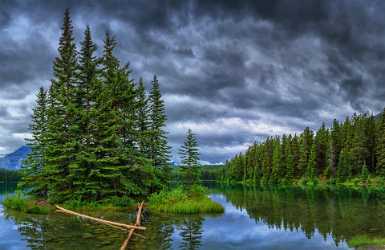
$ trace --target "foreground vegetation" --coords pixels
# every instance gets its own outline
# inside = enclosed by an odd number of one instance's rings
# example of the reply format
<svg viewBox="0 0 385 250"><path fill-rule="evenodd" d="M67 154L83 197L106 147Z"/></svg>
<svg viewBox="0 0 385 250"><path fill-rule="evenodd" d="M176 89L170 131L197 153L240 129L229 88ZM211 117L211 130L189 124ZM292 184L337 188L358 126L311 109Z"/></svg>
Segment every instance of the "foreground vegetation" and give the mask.
<svg viewBox="0 0 385 250"><path fill-rule="evenodd" d="M160 192L156 194L151 195L149 199L149 208L154 211L160 212L180 214L187 214L210 213L223 213L224 209L221 205L211 200L207 195L207 190L201 186L195 185L187 189L180 187L174 189L169 191L165 190Z"/></svg>
<svg viewBox="0 0 385 250"><path fill-rule="evenodd" d="M258 183L280 185L298 184L312 186L320 184L344 185L354 187L364 187L368 186L385 187L385 133L385 109L381 117L375 117L367 114L355 115L341 123L334 120L331 129L322 125L315 133L308 127L299 135L286 135L267 138L264 142L254 144L244 153L236 156L226 163L226 168L220 180L228 182Z"/></svg>
<svg viewBox="0 0 385 250"><path fill-rule="evenodd" d="M25 196L19 192L18 191L15 195L11 195L5 198L2 202L3 206L7 209L11 209L17 211L26 213L31 214L47 214L53 211L54 211L54 207L44 201L39 201Z"/></svg>
<svg viewBox="0 0 385 250"><path fill-rule="evenodd" d="M359 235L354 237L348 241L348 245L352 247L362 247L366 246L375 247L384 247L385 245L385 238L380 238L372 237L365 235Z"/></svg>

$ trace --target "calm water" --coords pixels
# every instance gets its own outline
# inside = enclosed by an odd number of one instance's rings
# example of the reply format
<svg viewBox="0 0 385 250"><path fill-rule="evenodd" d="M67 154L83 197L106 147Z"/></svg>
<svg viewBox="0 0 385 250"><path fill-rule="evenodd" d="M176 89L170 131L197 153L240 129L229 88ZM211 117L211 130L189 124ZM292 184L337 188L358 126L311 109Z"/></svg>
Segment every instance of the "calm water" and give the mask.
<svg viewBox="0 0 385 250"><path fill-rule="evenodd" d="M288 249L292 250L327 249L350 249L346 241L353 237L363 234L379 237L385 237L385 200L375 194L349 192L345 191L331 192L327 191L271 190L236 188L232 187L220 188L211 188L211 198L225 206L225 214L216 216L163 216L145 213L144 218L144 224L148 229L142 233L145 239L135 235L130 244L130 249ZM0 249L114 249L118 249L126 236L125 232L120 230L90 223L76 218L58 214L45 216L27 215L11 212L5 212L0 206ZM98 216L123 222L129 222L134 220L134 214L122 213L116 214L95 214ZM7 190L2 186L0 193L0 200L7 193L12 192L12 187Z"/></svg>

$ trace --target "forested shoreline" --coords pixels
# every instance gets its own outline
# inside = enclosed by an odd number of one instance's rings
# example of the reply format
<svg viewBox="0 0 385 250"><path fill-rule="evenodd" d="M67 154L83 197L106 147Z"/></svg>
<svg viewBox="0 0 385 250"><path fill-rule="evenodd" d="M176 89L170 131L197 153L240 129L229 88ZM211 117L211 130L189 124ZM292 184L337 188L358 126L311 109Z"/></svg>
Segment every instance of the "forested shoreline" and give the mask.
<svg viewBox="0 0 385 250"><path fill-rule="evenodd" d="M380 117L367 114L354 115L342 122L334 120L330 129L323 124L317 131L313 131L308 127L300 134L269 137L261 143L255 143L244 153L239 154L226 163L226 167L222 177L222 181L232 182L230 181L270 184L296 184L315 185L320 182L331 184L349 182L353 185L367 186L371 184L384 187L383 180L385 176L385 110Z"/></svg>
<svg viewBox="0 0 385 250"><path fill-rule="evenodd" d="M165 105L161 95L159 83L155 75L152 80L151 90L147 92L142 78L137 82L131 79L131 71L128 65L123 65L114 54L117 43L113 36L107 32L104 39L104 45L100 56L96 56L97 48L92 39L90 27L86 27L79 51L76 46L69 10L66 9L58 49L58 54L53 63L53 76L49 90L41 88L37 95L37 101L34 108L31 128L33 137L28 143L32 150L23 165L23 176L20 187L34 197L43 198L51 202L64 202L72 200L83 201L98 201L112 199L123 199L144 196L162 189L170 179L169 150L165 128L166 119Z"/></svg>

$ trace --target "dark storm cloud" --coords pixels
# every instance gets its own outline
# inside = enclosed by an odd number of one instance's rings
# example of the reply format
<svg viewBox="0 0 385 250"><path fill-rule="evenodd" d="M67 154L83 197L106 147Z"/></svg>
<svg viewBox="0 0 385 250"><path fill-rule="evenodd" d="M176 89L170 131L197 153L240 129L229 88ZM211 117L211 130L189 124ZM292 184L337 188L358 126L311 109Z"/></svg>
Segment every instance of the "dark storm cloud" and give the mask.
<svg viewBox="0 0 385 250"><path fill-rule="evenodd" d="M71 8L77 42L81 40L83 30L88 23L100 49L105 31L113 32L119 43L116 53L123 63L129 62L135 81L143 76L148 87L153 74L158 75L167 106L169 139L173 149L174 157L187 129L191 128L198 135L202 150L202 161L221 162L238 152L246 149L248 145L269 135L299 132L307 125L315 129L324 121L328 124L335 118L340 119L355 112L377 112L382 109L385 92L384 84L385 78L385 2L378 0L306 0L302 1L280 0L252 1L90 1L6 1L0 2L0 87L0 119L1 152L8 152L23 143L23 137L27 135L30 116L36 90L41 86L48 86L52 73L51 64L55 55L64 8Z"/></svg>

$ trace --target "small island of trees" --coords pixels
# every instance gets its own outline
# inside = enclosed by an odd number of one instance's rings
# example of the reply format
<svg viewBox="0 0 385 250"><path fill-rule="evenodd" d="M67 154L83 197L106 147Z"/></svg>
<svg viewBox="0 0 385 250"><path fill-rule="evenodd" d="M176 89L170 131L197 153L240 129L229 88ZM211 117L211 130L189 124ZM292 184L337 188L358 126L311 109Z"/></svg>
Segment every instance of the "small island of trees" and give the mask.
<svg viewBox="0 0 385 250"><path fill-rule="evenodd" d="M79 52L76 46L70 14L66 9L59 43L58 54L53 63L53 77L48 90L40 88L37 95L37 100L33 112L31 128L33 137L28 141L31 151L24 163L19 188L22 192L3 201L6 207L26 211L46 212L46 209L36 209L33 202L42 200L47 204L62 204L68 207L79 207L94 204L126 207L140 199L150 200L152 208L165 212L190 213L223 211L222 207L208 198L205 189L198 185L198 176L194 175L193 184L170 191L171 166L169 160L169 148L165 128L167 118L165 106L161 93L159 81L154 74L150 90L146 91L144 80L135 81L131 79L131 71L128 64L123 65L114 54L117 42L109 32L105 34L103 49L101 55L97 55L97 48L92 38L91 29L87 25ZM187 173L193 171L198 159L197 143L190 129L183 151ZM176 210L173 203L164 204L165 200L179 200L182 206Z"/></svg>

